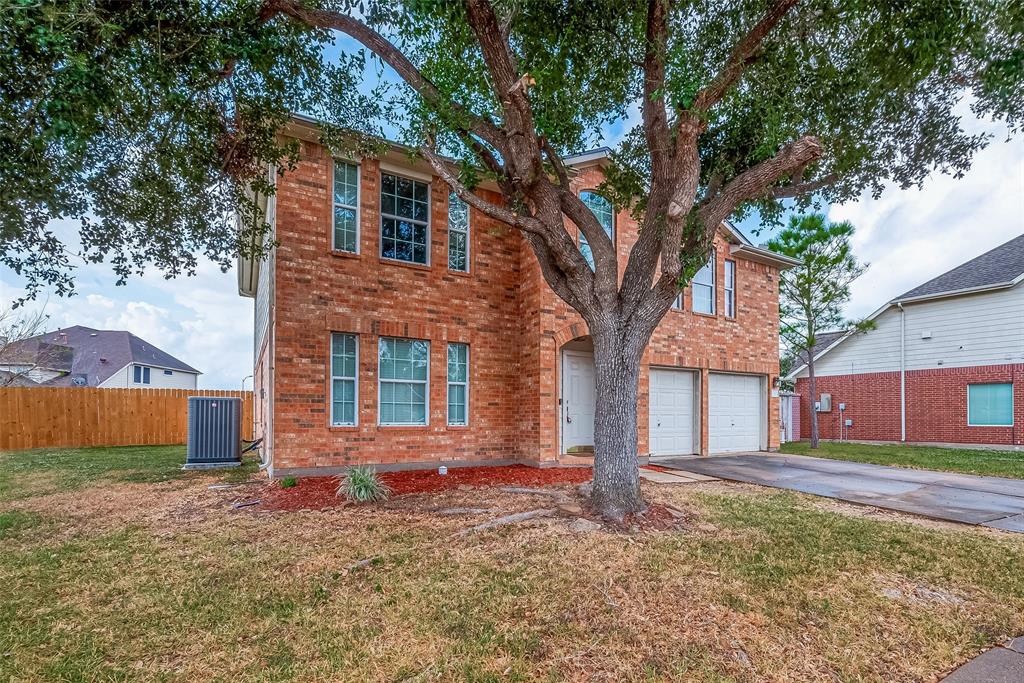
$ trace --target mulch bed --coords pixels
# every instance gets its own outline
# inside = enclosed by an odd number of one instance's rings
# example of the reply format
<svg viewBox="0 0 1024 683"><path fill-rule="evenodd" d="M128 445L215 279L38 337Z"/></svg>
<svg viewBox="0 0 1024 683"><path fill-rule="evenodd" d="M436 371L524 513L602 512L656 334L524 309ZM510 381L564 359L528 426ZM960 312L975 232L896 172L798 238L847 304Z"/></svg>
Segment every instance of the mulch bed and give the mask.
<svg viewBox="0 0 1024 683"><path fill-rule="evenodd" d="M543 469L519 465L512 466L451 468L444 477L435 470L419 470L381 473L381 480L391 488L392 497L417 493L428 493L468 486L473 488L499 486L540 487L583 483L592 479L592 471L590 467L548 468ZM278 482L269 483L258 496L261 502L255 509L277 511L300 510L315 510L346 505L345 499L335 496L338 485L337 476L299 478L295 487L282 488Z"/></svg>

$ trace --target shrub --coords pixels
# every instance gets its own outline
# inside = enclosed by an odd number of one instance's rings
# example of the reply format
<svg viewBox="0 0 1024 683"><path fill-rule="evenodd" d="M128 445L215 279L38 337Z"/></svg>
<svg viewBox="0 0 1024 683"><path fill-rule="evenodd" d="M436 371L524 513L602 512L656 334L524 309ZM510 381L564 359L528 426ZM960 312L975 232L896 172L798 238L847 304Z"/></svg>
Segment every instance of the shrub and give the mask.
<svg viewBox="0 0 1024 683"><path fill-rule="evenodd" d="M337 495L357 503L373 502L387 500L390 496L392 490L382 481L373 467L366 465L357 465L349 468L343 476L339 478L339 485L337 491Z"/></svg>
<svg viewBox="0 0 1024 683"><path fill-rule="evenodd" d="M281 480L280 485L281 488L289 488L297 486L297 478L289 476L291 477L286 477Z"/></svg>

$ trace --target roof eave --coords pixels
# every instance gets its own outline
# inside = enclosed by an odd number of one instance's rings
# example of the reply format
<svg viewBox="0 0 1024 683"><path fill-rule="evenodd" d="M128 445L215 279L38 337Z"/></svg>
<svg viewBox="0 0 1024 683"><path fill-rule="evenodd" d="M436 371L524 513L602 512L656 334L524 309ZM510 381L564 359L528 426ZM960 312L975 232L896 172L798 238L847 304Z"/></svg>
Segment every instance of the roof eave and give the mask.
<svg viewBox="0 0 1024 683"><path fill-rule="evenodd" d="M730 247L730 254L740 256L747 260L753 261L772 266L782 270L789 269L800 265L802 261L764 249L747 244L741 244Z"/></svg>
<svg viewBox="0 0 1024 683"><path fill-rule="evenodd" d="M973 287L934 293L910 297L901 297L893 300L889 303L895 304L902 303L917 303L932 300L949 298L953 297L1011 288L1020 283L1024 277L1024 273L1014 279L1007 281L993 284L989 284Z"/></svg>

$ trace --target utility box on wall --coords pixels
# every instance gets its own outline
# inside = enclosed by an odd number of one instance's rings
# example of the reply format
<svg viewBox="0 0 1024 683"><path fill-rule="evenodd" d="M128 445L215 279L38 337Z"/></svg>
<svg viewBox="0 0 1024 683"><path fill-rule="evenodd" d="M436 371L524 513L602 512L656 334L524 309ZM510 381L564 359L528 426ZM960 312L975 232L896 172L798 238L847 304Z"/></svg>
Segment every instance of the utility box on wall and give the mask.
<svg viewBox="0 0 1024 683"><path fill-rule="evenodd" d="M820 400L816 403L818 412L832 412L832 399L831 394L827 393L822 393L820 396Z"/></svg>
<svg viewBox="0 0 1024 683"><path fill-rule="evenodd" d="M187 446L185 469L197 469L240 466L241 462L241 422L242 402L241 398L213 397L188 397L188 423Z"/></svg>

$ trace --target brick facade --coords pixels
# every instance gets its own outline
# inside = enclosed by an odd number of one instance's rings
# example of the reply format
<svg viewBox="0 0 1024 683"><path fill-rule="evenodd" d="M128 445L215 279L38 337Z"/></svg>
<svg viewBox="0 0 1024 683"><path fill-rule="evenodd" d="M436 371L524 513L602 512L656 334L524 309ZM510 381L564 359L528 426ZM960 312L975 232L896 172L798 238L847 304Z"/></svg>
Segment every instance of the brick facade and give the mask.
<svg viewBox="0 0 1024 683"><path fill-rule="evenodd" d="M1024 445L1024 364L1001 365L917 370L906 372L906 441L922 442L1017 446ZM849 440L899 441L901 437L900 422L900 372L886 372L816 377L817 392L832 394L832 412L819 414L819 434L822 439L838 439L840 435L840 403L846 403L844 417L854 422L845 435ZM1014 384L1014 426L969 426L967 419L967 388L970 383L1005 383ZM808 398L801 401L801 438L810 438L810 410L813 405L806 377L797 380L797 392Z"/></svg>
<svg viewBox="0 0 1024 683"><path fill-rule="evenodd" d="M586 324L544 284L534 255L516 230L471 210L469 274L447 270L447 187L435 177L430 185L429 267L380 258L380 161L367 158L359 164L359 254L332 252L332 158L320 145L304 141L298 165L278 180L272 309L269 340L257 357L255 389L269 410L258 410L272 455L274 476L311 470L336 471L352 463L372 463L385 468L424 467L443 462L450 464L522 462L545 466L580 460L561 455L559 445L559 359L562 345L587 334ZM707 372L724 371L761 375L767 392L778 372L777 268L730 255L725 233L716 238L717 316L693 314L688 290L683 311L670 311L654 335L644 359L640 387L639 453L647 453L647 378L650 365L693 368L702 373L703 449L707 450ZM377 426L377 347L381 335L430 341L428 426ZM359 340L357 427L330 426L329 361L331 332L355 333ZM461 428L446 425L446 342L462 342L470 345L469 424ZM616 216L616 241L622 271L638 230L627 212ZM736 318L723 317L725 259L736 261ZM574 182L580 191L600 183L600 165L581 169ZM768 448L778 446L778 423L766 418ZM777 398L764 397L767 415L778 415Z"/></svg>

